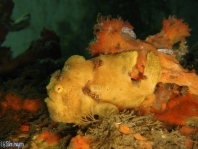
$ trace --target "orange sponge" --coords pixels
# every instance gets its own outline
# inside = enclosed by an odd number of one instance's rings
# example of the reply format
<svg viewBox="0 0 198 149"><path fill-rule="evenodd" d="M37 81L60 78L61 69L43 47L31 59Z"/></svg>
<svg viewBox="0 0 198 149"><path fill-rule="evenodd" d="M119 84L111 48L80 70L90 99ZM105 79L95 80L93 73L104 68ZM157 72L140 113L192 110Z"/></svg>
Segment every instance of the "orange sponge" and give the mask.
<svg viewBox="0 0 198 149"><path fill-rule="evenodd" d="M45 131L39 135L39 137L45 140L47 145L51 145L60 141L60 139L58 135L56 134L51 134L48 130L46 131Z"/></svg>
<svg viewBox="0 0 198 149"><path fill-rule="evenodd" d="M185 41L185 37L190 36L190 29L189 29L187 24L183 23L183 20L181 19L177 19L177 18L173 16L168 19L164 19L162 25L163 23L163 31L165 35L165 38L169 40L173 43L176 43L180 41Z"/></svg>
<svg viewBox="0 0 198 149"><path fill-rule="evenodd" d="M192 95L188 93L184 96L179 96L175 98L169 100L168 104L166 109L162 111L156 111L152 109L152 113L153 111L155 113L154 117L161 121L165 121L172 124L183 125L185 125L185 119L186 119L193 116L198 116L198 102L197 98L196 98Z"/></svg>
<svg viewBox="0 0 198 149"><path fill-rule="evenodd" d="M88 49L92 52L90 53L95 55L103 53L103 54L118 53L125 51L132 50L131 47L132 42L130 41L134 38L136 38L136 36L132 29L134 27L127 22L124 22L120 17L117 19L111 19L111 17L110 16L104 17L100 15L98 15L98 25L97 23L94 27L95 32L94 32L96 36L96 40L92 42L91 43L88 48Z"/></svg>
<svg viewBox="0 0 198 149"><path fill-rule="evenodd" d="M187 24L182 21L184 20L180 19L175 18L177 17L171 16L173 17L169 17L169 19L164 19L162 23L163 25L161 32L152 36L147 37L146 40L148 42L152 44L157 48L159 49L162 48L172 49L173 44L174 44L181 41L183 43L179 46L184 46L182 45L186 42L185 37L190 36L190 30Z"/></svg>
<svg viewBox="0 0 198 149"><path fill-rule="evenodd" d="M73 149L91 149L91 148L89 144L90 139L84 136L78 135L73 138L72 139L70 143L70 147Z"/></svg>
<svg viewBox="0 0 198 149"><path fill-rule="evenodd" d="M23 104L23 109L31 112L37 112L38 110L43 108L43 104L42 106L41 101L38 100L40 99L34 99L36 100L30 99L26 99Z"/></svg>

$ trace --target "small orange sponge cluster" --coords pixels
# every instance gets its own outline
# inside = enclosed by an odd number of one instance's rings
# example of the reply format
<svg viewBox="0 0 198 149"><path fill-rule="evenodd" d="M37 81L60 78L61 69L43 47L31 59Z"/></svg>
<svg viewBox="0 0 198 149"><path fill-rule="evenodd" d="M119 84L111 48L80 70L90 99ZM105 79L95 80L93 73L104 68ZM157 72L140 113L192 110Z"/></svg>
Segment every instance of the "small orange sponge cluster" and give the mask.
<svg viewBox="0 0 198 149"><path fill-rule="evenodd" d="M38 110L43 108L43 105L40 99L25 99L19 95L13 92L12 92L5 94L5 101L2 101L1 104L2 108L1 115L4 115L6 111L6 110L11 109L15 111L25 110L31 112L37 112Z"/></svg>
<svg viewBox="0 0 198 149"><path fill-rule="evenodd" d="M56 134L52 134L47 130L45 131L38 136L43 139L44 139L47 145L51 145L56 143L60 141L60 139L58 135Z"/></svg>
<svg viewBox="0 0 198 149"><path fill-rule="evenodd" d="M76 149L91 149L90 145L89 144L90 139L89 138L85 136L78 135L74 137L74 139L73 137L69 146L69 148Z"/></svg>

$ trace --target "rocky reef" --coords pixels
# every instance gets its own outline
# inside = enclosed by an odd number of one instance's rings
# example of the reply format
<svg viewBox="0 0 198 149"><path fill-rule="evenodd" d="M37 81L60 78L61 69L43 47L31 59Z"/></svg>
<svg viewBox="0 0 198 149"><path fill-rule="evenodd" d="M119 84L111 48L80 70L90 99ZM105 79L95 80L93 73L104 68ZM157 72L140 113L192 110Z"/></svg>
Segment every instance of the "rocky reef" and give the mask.
<svg viewBox="0 0 198 149"><path fill-rule="evenodd" d="M115 149L119 148L128 149L136 148L140 149L163 148L197 148L198 132L198 102L197 98L198 92L198 77L195 72L196 66L196 56L197 44L189 48L185 38L191 36L189 26L181 19L171 16L163 20L161 30L158 34L150 35L143 40L140 34L149 35L148 31L152 30L153 26L147 26L147 31L143 30L142 21L132 22L136 29L129 22L125 21L120 17L114 18L107 16L98 15L97 23L94 27L94 39L88 46L87 50L81 50L84 48L78 48L85 40L84 44L88 43L85 39L81 40L78 36L85 36L86 29L90 30L91 21L88 26L83 24L80 31L72 32L62 33L67 39L59 35L59 32L45 28L40 32L40 36L32 42L25 52L13 58L12 50L16 50L2 45L8 33L14 31L18 31L29 27L30 23L30 13L26 13L18 19L12 19L11 15L14 7L12 0L0 0L2 10L0 14L1 21L0 26L1 33L0 40L0 137L0 147L7 147L14 148L13 143L19 147L26 149L49 148L66 149L64 148L75 149L108 148ZM63 23L61 26L65 30L71 30L69 26ZM80 54L87 53L90 52L91 56L85 58ZM67 52L62 46L66 42L69 49ZM79 20L89 20L86 15ZM128 16L121 13L124 19ZM63 56L64 52L68 54L66 57ZM113 15L118 12L108 13ZM134 13L134 19L138 18ZM91 37L87 33L86 38ZM118 5L115 2L112 6ZM32 20L34 15L31 12ZM62 23L57 22L58 26Z"/></svg>

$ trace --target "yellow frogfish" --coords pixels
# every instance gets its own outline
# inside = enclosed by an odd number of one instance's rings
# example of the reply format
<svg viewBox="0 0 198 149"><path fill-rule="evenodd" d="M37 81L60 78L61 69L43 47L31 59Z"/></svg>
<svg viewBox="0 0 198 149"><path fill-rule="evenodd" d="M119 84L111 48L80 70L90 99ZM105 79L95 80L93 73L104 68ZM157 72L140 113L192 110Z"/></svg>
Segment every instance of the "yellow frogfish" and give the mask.
<svg viewBox="0 0 198 149"><path fill-rule="evenodd" d="M147 37L145 40L136 39L136 35L133 30L133 26L129 23L124 21L119 17L118 19L113 19L109 16L105 17L98 15L98 22L94 27L96 39L91 42L88 48L91 54L98 56L87 60L82 56L76 55L71 56L66 62L62 70L57 70L52 76L50 82L47 86L48 97L44 100L47 104L50 115L53 120L59 122L76 123L80 123L81 118L87 116L91 112L100 116L104 116L108 113L117 113L122 110L129 109L138 108L144 100L151 97L154 93L156 85L160 82L165 83L174 83L180 86L187 86L190 94L198 95L198 77L194 71L189 71L183 68L175 57L174 51L170 48L177 42L181 42L179 48L185 48L185 37L190 35L190 30L186 24L181 20L172 17L163 20L163 28L161 32L155 35Z"/></svg>

